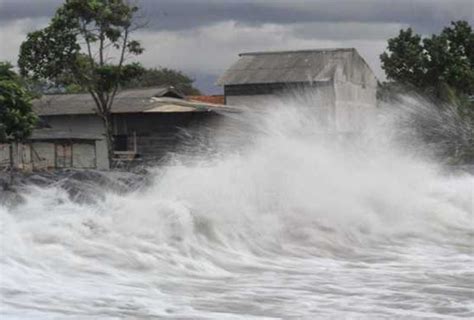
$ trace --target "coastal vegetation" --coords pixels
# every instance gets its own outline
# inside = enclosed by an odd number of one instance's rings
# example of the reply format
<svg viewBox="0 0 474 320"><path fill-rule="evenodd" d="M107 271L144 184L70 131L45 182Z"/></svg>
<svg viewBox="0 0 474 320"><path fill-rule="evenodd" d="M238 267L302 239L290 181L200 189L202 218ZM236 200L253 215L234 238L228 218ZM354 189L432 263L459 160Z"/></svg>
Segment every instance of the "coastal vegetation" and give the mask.
<svg viewBox="0 0 474 320"><path fill-rule="evenodd" d="M444 145L450 147L446 150L452 163L474 162L474 32L467 21L453 21L450 26L445 27L440 34L434 34L429 37L424 37L410 28L400 31L398 36L388 40L387 51L380 55L381 65L386 74L388 81L380 85L378 96L379 100L393 102L400 93L412 92L430 101L432 105L438 109L431 112L438 112L459 118L459 123L448 130L441 130L433 127L441 124L418 123L418 129L430 141L440 142Z"/></svg>
<svg viewBox="0 0 474 320"><path fill-rule="evenodd" d="M37 122L37 118L32 111L31 101L33 97L31 93L26 89L21 78L14 72L11 64L4 62L0 62L0 143L11 142L20 142L27 138L32 132Z"/></svg>
<svg viewBox="0 0 474 320"><path fill-rule="evenodd" d="M46 28L29 33L26 40L21 45L18 65L23 76L46 80L66 86L76 86L84 89L89 92L95 102L97 114L101 117L105 126L109 157L111 160L113 152L113 136L111 122L111 109L118 90L124 85L139 76L143 71L143 67L137 62L127 63L127 57L140 55L144 50L139 41L131 39L132 33L140 27L135 18L139 8L124 0L103 1L93 0L66 0L64 4L58 8L50 23Z"/></svg>

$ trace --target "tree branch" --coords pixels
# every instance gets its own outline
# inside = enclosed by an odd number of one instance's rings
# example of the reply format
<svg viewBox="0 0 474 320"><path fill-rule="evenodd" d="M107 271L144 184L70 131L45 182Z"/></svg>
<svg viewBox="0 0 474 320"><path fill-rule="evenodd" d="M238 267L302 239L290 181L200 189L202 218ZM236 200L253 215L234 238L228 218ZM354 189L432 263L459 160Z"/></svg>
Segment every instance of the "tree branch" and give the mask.
<svg viewBox="0 0 474 320"><path fill-rule="evenodd" d="M127 45L129 33L129 27L125 27L124 30L124 34L120 58L117 70L116 80L114 86L114 88L110 97L107 108L110 110L117 92L118 90L120 79L122 67L125 59L125 53L127 49Z"/></svg>

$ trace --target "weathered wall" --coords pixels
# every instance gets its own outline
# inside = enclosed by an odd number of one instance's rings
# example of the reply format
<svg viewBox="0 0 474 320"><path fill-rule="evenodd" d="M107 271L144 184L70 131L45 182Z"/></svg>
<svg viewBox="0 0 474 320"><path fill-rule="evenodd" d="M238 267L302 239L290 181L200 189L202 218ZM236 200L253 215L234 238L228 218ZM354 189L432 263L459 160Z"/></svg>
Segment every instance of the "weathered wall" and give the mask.
<svg viewBox="0 0 474 320"><path fill-rule="evenodd" d="M345 66L345 69L339 68L336 70L334 78L335 100L335 126L337 131L344 132L359 131L367 125L367 123L373 115L376 107L376 100L377 80L371 71L362 59L357 54L358 59L351 60L353 64Z"/></svg>
<svg viewBox="0 0 474 320"><path fill-rule="evenodd" d="M205 130L200 130L199 127L209 127L214 125L214 119L219 116L209 113L199 113L155 113L133 114L122 114L114 116L115 130L115 135L128 135L128 149L133 151L133 136L136 135L137 148L137 152L141 158L158 160L162 158L171 152L176 152L188 147L197 146L201 141L196 140L202 138ZM199 134L195 130L199 129Z"/></svg>
<svg viewBox="0 0 474 320"><path fill-rule="evenodd" d="M19 169L30 170L32 169L31 154L31 150L29 144L14 143L12 146L12 151L10 154L10 145L4 144L0 144L0 167L9 167L11 163L10 159L10 155L12 155L13 165L14 167Z"/></svg>
<svg viewBox="0 0 474 320"><path fill-rule="evenodd" d="M334 126L335 110L335 90L332 82L323 82L305 86L298 85L291 89L286 88L281 91L276 91L272 94L244 95L226 95L226 105L244 106L252 109L267 108L271 108L274 103L298 103L309 104L317 109L318 117L322 125L332 130ZM251 89L248 91L255 91Z"/></svg>
<svg viewBox="0 0 474 320"><path fill-rule="evenodd" d="M0 144L0 167L6 167L9 165L10 161L10 153L9 144Z"/></svg>
<svg viewBox="0 0 474 320"><path fill-rule="evenodd" d="M102 120L98 116L92 115L59 115L55 116L51 116L43 117L46 121L53 129L62 131L66 131L96 135L100 136L105 134L104 126Z"/></svg>
<svg viewBox="0 0 474 320"><path fill-rule="evenodd" d="M347 132L348 131L359 131L366 126L374 112L376 105L376 90L372 88L364 87L348 82L342 82L335 85L336 99L336 113L335 111L336 127L337 131Z"/></svg>
<svg viewBox="0 0 474 320"><path fill-rule="evenodd" d="M97 140L95 143L96 151L96 169L101 170L109 170L110 168L108 152L107 143L105 139L101 140Z"/></svg>
<svg viewBox="0 0 474 320"><path fill-rule="evenodd" d="M96 168L96 149L94 141L58 141L54 142L50 141L35 141L27 143L13 145L13 163L15 168L25 170L40 170L58 168L72 168L89 169ZM10 156L9 145L0 145L0 167L10 167Z"/></svg>
<svg viewBox="0 0 474 320"><path fill-rule="evenodd" d="M98 116L92 115L60 115L58 116L53 116L43 117L46 121L53 129L62 131L99 136L100 137L104 136L104 139L96 141L95 145L96 151L95 155L96 157L96 168L100 170L108 170L109 168L107 145L105 138L105 129L102 121Z"/></svg>
<svg viewBox="0 0 474 320"><path fill-rule="evenodd" d="M74 168L80 168L85 169L96 168L96 147L95 143L73 143L72 148L72 162Z"/></svg>
<svg viewBox="0 0 474 320"><path fill-rule="evenodd" d="M39 165L48 168L55 168L55 147L54 143L50 142L34 142L32 143L33 163L35 168L35 162L43 162Z"/></svg>
<svg viewBox="0 0 474 320"><path fill-rule="evenodd" d="M250 95L226 96L226 103L227 105L236 106L243 106L247 107L256 108L264 106L269 104L273 100L277 97L276 96L271 94L266 94L268 95Z"/></svg>

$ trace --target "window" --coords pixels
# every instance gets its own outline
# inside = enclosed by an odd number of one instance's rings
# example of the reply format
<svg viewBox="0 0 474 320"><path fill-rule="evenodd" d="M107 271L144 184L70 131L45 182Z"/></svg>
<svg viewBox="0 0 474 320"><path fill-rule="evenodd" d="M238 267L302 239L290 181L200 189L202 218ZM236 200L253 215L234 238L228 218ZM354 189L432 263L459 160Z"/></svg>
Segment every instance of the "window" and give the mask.
<svg viewBox="0 0 474 320"><path fill-rule="evenodd" d="M128 136L126 135L115 135L114 138L114 151L128 151Z"/></svg>

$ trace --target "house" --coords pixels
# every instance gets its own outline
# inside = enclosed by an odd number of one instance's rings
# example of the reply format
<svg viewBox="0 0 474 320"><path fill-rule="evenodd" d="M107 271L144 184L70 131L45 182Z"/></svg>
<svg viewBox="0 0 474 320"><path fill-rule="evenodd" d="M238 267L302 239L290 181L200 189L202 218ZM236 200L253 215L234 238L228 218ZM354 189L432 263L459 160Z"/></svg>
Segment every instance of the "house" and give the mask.
<svg viewBox="0 0 474 320"><path fill-rule="evenodd" d="M268 105L269 101L296 90L309 90L318 95L318 102L324 105L325 118L335 131L351 131L358 130L366 118L376 106L376 99L377 79L368 65L355 49L351 48L336 49L303 50L295 51L263 52L240 53L238 60L218 79L217 84L223 86L226 103L237 106L242 105L250 107L256 107Z"/></svg>
<svg viewBox="0 0 474 320"><path fill-rule="evenodd" d="M97 163L100 159L95 152L101 149L96 147L96 143L104 138L103 137L85 133L64 132L50 129L43 129L39 130L35 130L30 138L22 143L6 144L0 144L0 167L9 167L12 163L15 168L27 171L47 169L50 168L71 168L90 169L99 167L106 164Z"/></svg>
<svg viewBox="0 0 474 320"><path fill-rule="evenodd" d="M172 87L155 87L142 89L125 90L117 94L111 112L114 137L114 162L141 161L159 161L170 153L178 151L184 145L192 145L194 137L186 132L202 127L209 128L217 127L219 123L218 119L224 113L238 110L224 105L186 99L181 93ZM31 169L40 168L95 168L105 170L109 169L109 163L104 124L101 118L96 114L94 101L89 94L59 94L45 96L33 102L33 108L47 128L37 129L26 143L15 145L12 150L3 146L0 150L0 161L5 163L12 156L17 167Z"/></svg>

